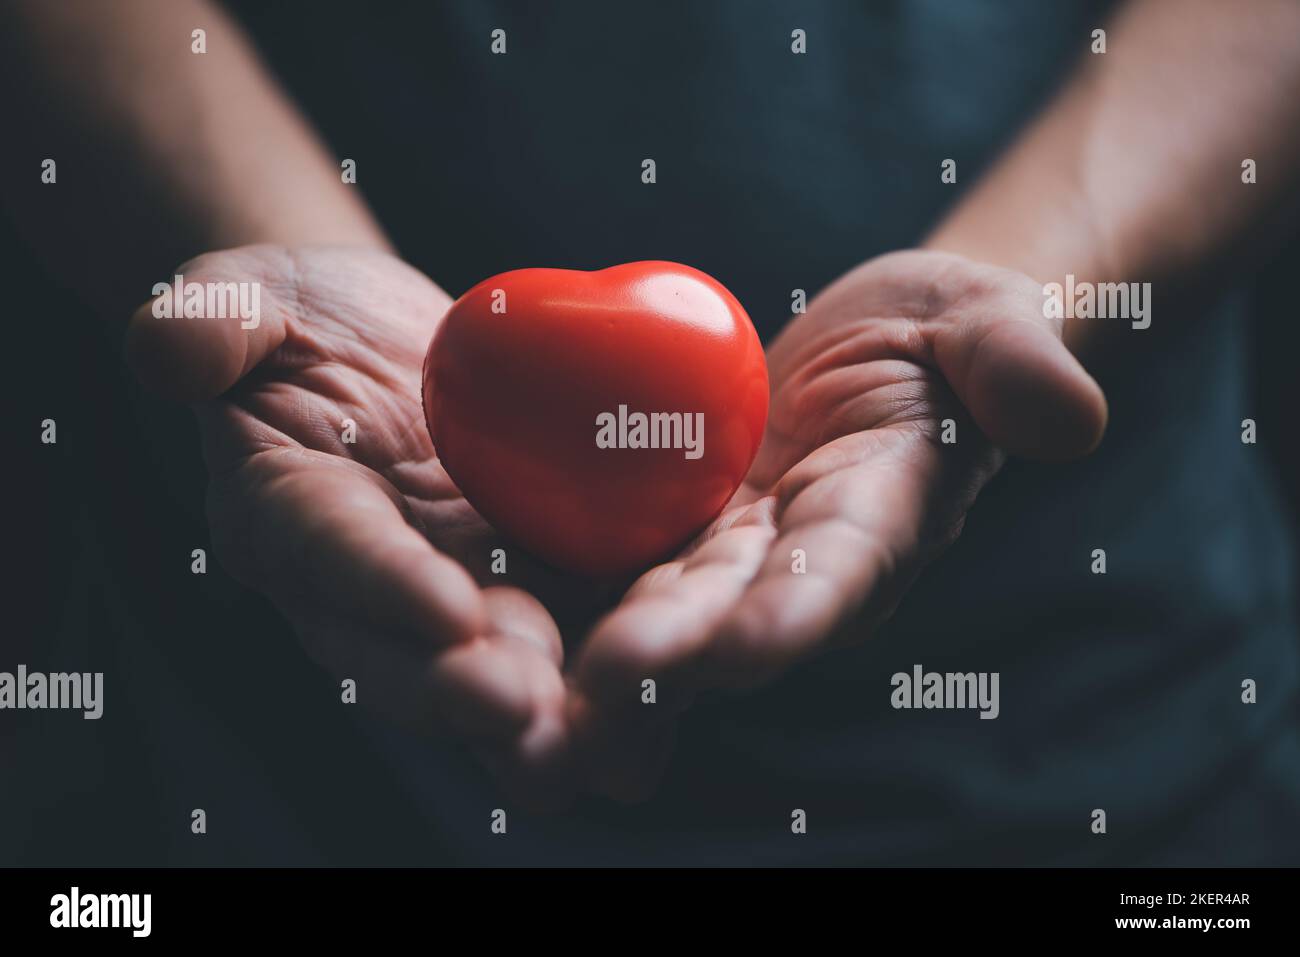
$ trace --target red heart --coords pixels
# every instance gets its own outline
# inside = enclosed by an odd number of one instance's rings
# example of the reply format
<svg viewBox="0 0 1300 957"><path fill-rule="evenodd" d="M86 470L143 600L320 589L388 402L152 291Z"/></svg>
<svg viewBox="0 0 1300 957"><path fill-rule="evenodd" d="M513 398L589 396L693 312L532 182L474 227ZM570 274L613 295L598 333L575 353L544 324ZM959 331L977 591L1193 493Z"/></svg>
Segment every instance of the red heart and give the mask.
<svg viewBox="0 0 1300 957"><path fill-rule="evenodd" d="M481 282L454 303L433 338L425 361L423 396L427 424L439 458L468 501L498 530L554 565L590 576L620 576L672 555L719 514L742 481L759 447L768 408L767 372L761 344L743 307L725 287L701 271L670 262L636 262L592 272L535 268L507 272Z"/></svg>

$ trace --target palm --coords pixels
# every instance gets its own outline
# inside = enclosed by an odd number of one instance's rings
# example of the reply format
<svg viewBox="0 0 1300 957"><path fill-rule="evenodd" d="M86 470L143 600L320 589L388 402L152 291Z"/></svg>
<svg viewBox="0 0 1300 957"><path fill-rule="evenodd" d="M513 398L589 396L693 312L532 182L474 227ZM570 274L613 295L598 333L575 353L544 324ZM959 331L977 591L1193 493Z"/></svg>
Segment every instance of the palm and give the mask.
<svg viewBox="0 0 1300 957"><path fill-rule="evenodd" d="M1041 287L1022 275L941 254L910 252L874 259L829 287L768 351L772 398L767 430L757 459L731 506L679 560L649 571L596 629L575 666L580 691L588 700L589 736L606 747L609 790L636 794L652 777L664 754L628 753L627 741L661 742L667 739L660 716L673 714L702 689L753 685L771 678L800 657L847 640L863 640L894 608L921 568L956 538L973 498L1001 464L1002 454L989 438L1014 451L1053 457L1084 451L1096 441L1105 414L1100 392L1059 343L1059 330L1043 319ZM644 678L655 677L662 709L630 707Z"/></svg>
<svg viewBox="0 0 1300 957"><path fill-rule="evenodd" d="M292 286L276 281L272 322L283 316L285 341L205 414L205 422L222 440L223 455L213 465L273 449L309 450L349 460L379 476L397 492L408 518L442 551L477 567L490 552L490 529L467 504L438 462L425 428L419 402L421 364L430 333L449 304L446 296L424 277L391 257L338 250L259 249L238 252L242 274L263 277L264 288L275 276L293 275Z"/></svg>
<svg viewBox="0 0 1300 957"><path fill-rule="evenodd" d="M531 590L564 608L562 579L512 554L509 576L492 575L493 532L464 499L438 462L424 424L419 397L424 349L450 300L423 276L391 256L365 249L251 247L203 256L181 268L188 282L244 281L261 283L261 324L252 331L223 320L155 320L141 312L133 332L136 367L149 366L151 353L210 380L205 391L220 395L197 406L212 481L208 500L213 539L224 564L245 583L269 596L296 628L310 654L338 677L356 680L358 700L415 727L452 730L477 742L482 756L506 775L546 775L564 750L563 653L555 621ZM154 370L154 380L176 373Z"/></svg>

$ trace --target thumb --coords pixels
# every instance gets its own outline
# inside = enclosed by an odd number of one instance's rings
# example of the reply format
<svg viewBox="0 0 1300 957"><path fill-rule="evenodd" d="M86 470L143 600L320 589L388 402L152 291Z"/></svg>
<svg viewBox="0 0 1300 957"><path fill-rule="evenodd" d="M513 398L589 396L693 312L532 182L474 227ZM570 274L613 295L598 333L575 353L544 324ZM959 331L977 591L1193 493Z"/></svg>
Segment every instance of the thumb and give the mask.
<svg viewBox="0 0 1300 957"><path fill-rule="evenodd" d="M198 402L216 397L229 389L285 341L287 311L272 290L285 287L282 280L271 280L293 272L287 252L273 247L246 247L241 249L201 255L177 268L176 274L182 278L178 297L174 278L168 289L134 311L127 329L124 348L128 365L143 385L177 401Z"/></svg>
<svg viewBox="0 0 1300 957"><path fill-rule="evenodd" d="M1041 291L1026 277L1023 282L1012 283L1009 291L953 316L953 321L939 325L933 342L934 358L946 380L989 441L1011 454L1039 460L1058 461L1084 456L1099 444L1107 424L1107 404L1101 388L1062 343L1059 325L1042 315Z"/></svg>

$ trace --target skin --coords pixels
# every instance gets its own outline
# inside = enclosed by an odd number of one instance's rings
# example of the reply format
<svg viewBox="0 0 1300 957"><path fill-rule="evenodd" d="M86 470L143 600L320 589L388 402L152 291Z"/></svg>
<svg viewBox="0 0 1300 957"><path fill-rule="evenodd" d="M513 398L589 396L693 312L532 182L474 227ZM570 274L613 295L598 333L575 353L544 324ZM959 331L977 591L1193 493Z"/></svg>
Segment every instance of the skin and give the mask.
<svg viewBox="0 0 1300 957"><path fill-rule="evenodd" d="M472 556L487 554L494 536L439 469L419 414L419 361L448 296L402 261L226 18L198 0L113 4L4 4L10 88L39 90L19 119L24 141L75 142L136 183L133 191L71 186L35 212L11 197L14 213L62 259L71 235L94 251L78 255L88 299L108 315L122 314L172 262L215 248L178 269L191 281L261 281L263 323L249 333L234 323L155 320L146 306L131 318L126 357L142 381L166 397L195 404L211 474L212 531L221 562L285 613L309 653L338 675L379 691L361 696L411 727L464 740L520 801L548 808L586 789L633 801L650 793L669 756L677 717L699 693L748 688L774 679L800 658L870 636L921 571L958 535L967 510L1007 454L1057 460L1086 453L1101 439L1107 412L1101 391L1073 354L1100 356L1111 334L1042 318L1043 281L1153 281L1157 303L1201 293L1235 256L1259 247L1295 198L1289 183L1297 163L1300 5L1256 0L1248 20L1224 3L1137 0L1107 25L1109 53L1088 59L1056 100L920 249L871 260L830 285L769 349L772 408L759 459L727 512L679 559L649 571L620 599L538 568L522 568L507 586L490 586ZM147 209L157 248L111 242L116 222L136 223ZM196 22L208 29L208 60L154 38L187 35ZM359 424L356 446L339 443L334 423L350 416ZM1244 154L1258 161L1261 182L1244 188L1238 176ZM660 705L640 706L640 680L657 678ZM73 58L60 54L69 42L114 55ZM808 574L790 574L793 548L806 551ZM946 418L956 421L956 445L937 440ZM115 57L141 64L133 74L114 69Z"/></svg>
<svg viewBox="0 0 1300 957"><path fill-rule="evenodd" d="M1084 454L1100 441L1107 412L1101 390L1062 345L1060 323L1042 317L1042 287L1022 274L935 251L908 251L872 259L826 289L768 350L773 401L760 454L732 505L682 559L648 571L593 631L574 665L579 732L601 753L602 784L609 792L632 800L646 793L664 762L657 743L671 739L670 721L702 690L750 688L771 680L802 657L866 638L894 609L920 570L956 539L973 500L1010 451L1054 460ZM641 707L637 691L644 676L656 677L657 708ZM945 419L954 420L958 441L945 446L940 437ZM803 574L792 574L793 551L802 549L808 566ZM646 740L645 753L629 752L627 740Z"/></svg>
<svg viewBox="0 0 1300 957"><path fill-rule="evenodd" d="M271 598L296 630L308 655L336 676L357 680L359 701L411 730L461 738L519 794L538 802L550 793L568 747L564 653L556 620L537 596L569 615L591 589L516 556L511 586L490 573L489 555L502 541L465 501L435 456L420 403L421 368L431 334L451 301L425 276L386 252L364 247L258 245L201 256L179 267L187 282L255 281L262 284L260 323L247 333L237 323L172 321L153 318L151 303L138 309L127 332L127 356L141 378L194 404L211 478L207 501L214 548L231 575ZM356 422L356 443L344 443L337 425L349 418Z"/></svg>

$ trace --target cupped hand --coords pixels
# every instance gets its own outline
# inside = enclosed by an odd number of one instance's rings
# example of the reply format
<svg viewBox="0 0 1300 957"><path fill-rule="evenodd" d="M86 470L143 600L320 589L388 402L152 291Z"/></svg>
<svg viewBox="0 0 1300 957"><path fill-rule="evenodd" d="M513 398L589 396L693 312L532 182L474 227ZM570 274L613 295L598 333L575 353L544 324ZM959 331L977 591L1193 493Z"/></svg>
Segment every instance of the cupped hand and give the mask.
<svg viewBox="0 0 1300 957"><path fill-rule="evenodd" d="M646 794L665 765L676 717L700 691L752 687L766 682L806 656L867 637L891 613L920 571L954 541L977 494L1000 467L1005 453L1052 460L1084 455L1098 444L1107 419L1103 392L1062 344L1060 322L1044 318L1042 286L1022 274L939 252L907 251L872 259L832 284L775 341L768 353L772 398L766 434L753 468L729 507L682 557L648 571L591 633L573 665L575 731L605 792L632 800ZM655 680L656 703L643 703L644 680Z"/></svg>
<svg viewBox="0 0 1300 957"><path fill-rule="evenodd" d="M560 798L569 778L562 644L555 620L533 592L557 594L565 582L511 554L511 581L525 580L529 588L503 584L489 570L495 536L453 485L434 454L420 403L422 361L432 332L450 304L447 296L419 272L391 256L370 248L253 246L202 255L177 269L188 283L259 283L261 312L256 325L238 318L156 318L149 303L137 310L127 334L128 360L143 382L174 398L195 403L211 478L208 507L213 546L223 566L242 582L267 596L294 627L309 654L338 679L355 679L358 701L408 726L465 739L516 795L537 802Z"/></svg>
<svg viewBox="0 0 1300 957"><path fill-rule="evenodd" d="M1099 389L1060 343L1060 326L1043 317L1041 287L1022 275L939 253L909 252L874 259L829 287L768 351L773 401L763 447L732 504L683 556L646 573L588 636L568 676L554 610L589 612L594 586L547 571L512 552L510 585L488 571L496 536L457 491L435 457L419 403L424 348L450 302L426 277L387 254L367 248L258 246L207 254L179 268L188 283L258 282L262 309L255 329L236 319L154 318L150 304L137 311L128 334L128 358L142 380L174 398L195 402L210 470L209 514L216 554L237 578L269 597L294 626L309 653L337 677L357 680L359 700L405 724L466 739L518 798L542 805L563 799L580 780L619 798L643 795L667 762L676 715L702 690L753 686L773 677L802 657L865 636L890 613L920 569L956 537L968 506L1001 463L1003 451L1049 459L1081 454L1097 444L1106 408ZM641 703L644 679L656 680L656 705Z"/></svg>

